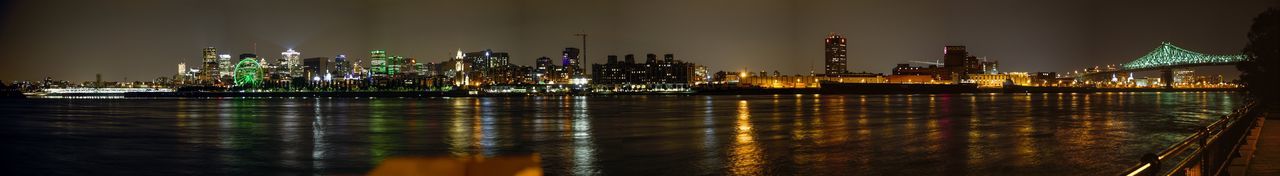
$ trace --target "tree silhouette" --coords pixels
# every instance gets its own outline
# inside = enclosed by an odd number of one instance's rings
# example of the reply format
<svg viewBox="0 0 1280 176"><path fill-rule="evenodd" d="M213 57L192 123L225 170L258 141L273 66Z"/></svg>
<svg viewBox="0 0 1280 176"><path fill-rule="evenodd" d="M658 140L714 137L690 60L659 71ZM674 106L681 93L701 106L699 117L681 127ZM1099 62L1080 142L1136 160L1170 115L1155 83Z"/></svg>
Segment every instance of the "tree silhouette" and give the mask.
<svg viewBox="0 0 1280 176"><path fill-rule="evenodd" d="M1255 18L1248 36L1249 42L1243 50L1244 54L1248 57L1247 61L1239 63L1236 67L1242 72L1241 78L1245 91L1249 98L1263 105L1270 106L1280 105L1280 86L1276 86L1280 83L1280 9L1273 7L1265 11Z"/></svg>

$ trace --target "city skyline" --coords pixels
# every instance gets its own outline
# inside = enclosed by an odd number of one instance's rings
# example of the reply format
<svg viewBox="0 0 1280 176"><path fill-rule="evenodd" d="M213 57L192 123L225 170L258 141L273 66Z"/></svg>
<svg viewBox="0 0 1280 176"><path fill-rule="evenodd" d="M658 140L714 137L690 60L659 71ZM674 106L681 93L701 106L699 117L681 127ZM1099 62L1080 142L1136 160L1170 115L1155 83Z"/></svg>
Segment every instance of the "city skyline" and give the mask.
<svg viewBox="0 0 1280 176"><path fill-rule="evenodd" d="M1120 63L1144 55L1151 47L1166 41L1207 53L1236 53L1243 45L1249 20L1270 1L1242 1L1210 5L1189 0L1150 4L1143 2L1064 2L1042 3L988 2L946 2L931 4L927 1L894 3L758 1L736 2L722 8L715 2L667 2L641 3L618 1L591 2L557 1L542 3L495 1L465 2L351 2L331 1L307 3L233 1L218 3L182 1L147 3L81 3L20 1L6 4L3 55L6 59L0 80L38 80L47 76L69 80L92 80L95 74L103 74L106 80L146 80L172 75L173 66L181 61L197 68L201 57L189 48L217 47L222 54L257 53L271 59L279 58L272 53L292 48L303 53L303 58L348 55L367 64L369 60L362 53L379 48L421 61L435 62L448 59L457 48L467 51L487 49L509 52L512 64L533 66L537 57L556 57L564 47L581 47L575 33L591 33L585 65L603 63L606 55L677 53L689 61L706 65L712 70L780 71L789 75L824 71L819 39L832 31L848 38L848 71L888 73L897 62L941 60L940 46L965 45L978 56L1002 61L1002 68L1011 71L1067 71L1095 65ZM77 13L42 14L27 10L59 4ZM1186 9L1187 13L1167 14L1144 8L1124 8L1155 4L1167 9ZM382 14L370 9L402 10L408 8L423 8L425 12ZM465 11L491 7L499 15L466 15ZM86 17L102 13L118 14L113 17ZM259 15L233 13L244 11L265 11ZM115 8L88 8L95 5L122 6ZM1000 6L1017 7L1021 10L1000 10ZM583 16L566 13L581 8ZM182 15L192 10L205 15ZM718 10L724 13L707 13L700 10ZM900 30L867 32L885 28ZM1232 67L1223 72L1232 77ZM82 30L98 26L101 30ZM1092 15L1076 12L1095 11ZM1161 31L1145 31L1155 27Z"/></svg>

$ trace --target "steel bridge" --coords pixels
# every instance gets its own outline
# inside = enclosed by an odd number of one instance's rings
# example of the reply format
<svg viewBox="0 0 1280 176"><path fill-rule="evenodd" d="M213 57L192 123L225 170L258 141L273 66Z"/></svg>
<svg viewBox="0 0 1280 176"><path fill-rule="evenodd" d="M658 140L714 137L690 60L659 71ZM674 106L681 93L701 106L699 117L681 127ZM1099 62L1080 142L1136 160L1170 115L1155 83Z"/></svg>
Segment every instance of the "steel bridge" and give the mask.
<svg viewBox="0 0 1280 176"><path fill-rule="evenodd" d="M1168 42L1162 42L1162 44L1147 54L1132 61L1118 66L1096 67L1092 69L1087 69L1082 72L1070 75L1078 79L1095 77L1102 75L1110 75L1116 73L1120 73L1144 71L1158 70L1162 71L1162 81L1165 88L1172 87L1172 69L1204 66L1227 65L1232 65L1247 60L1246 56L1241 54L1231 55L1221 55L1205 54L1192 51L1178 47Z"/></svg>

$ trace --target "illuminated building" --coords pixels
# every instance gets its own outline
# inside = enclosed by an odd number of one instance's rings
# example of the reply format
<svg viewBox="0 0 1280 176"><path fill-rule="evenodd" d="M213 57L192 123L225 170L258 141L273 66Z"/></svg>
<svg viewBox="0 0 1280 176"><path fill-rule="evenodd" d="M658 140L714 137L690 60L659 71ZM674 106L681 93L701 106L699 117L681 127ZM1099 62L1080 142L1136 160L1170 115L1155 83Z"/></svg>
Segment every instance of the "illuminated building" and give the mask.
<svg viewBox="0 0 1280 176"><path fill-rule="evenodd" d="M270 76L272 79L288 81L291 81L292 76L289 69L288 65L288 61L286 57L281 57L276 60L276 64L262 63L264 65L268 65L265 70L271 73Z"/></svg>
<svg viewBox="0 0 1280 176"><path fill-rule="evenodd" d="M1054 72L1037 72L1035 73L1029 74L1031 80L1029 85L1036 86L1066 87L1071 86L1079 86L1073 84L1077 81L1073 78L1067 77L1060 77L1058 73ZM1141 79L1136 79L1135 82L1141 86L1146 81L1144 77Z"/></svg>
<svg viewBox="0 0 1280 176"><path fill-rule="evenodd" d="M931 65L927 67L914 67L909 64L898 64L892 71L892 75L924 75L935 76L940 74L943 70L939 68L935 65Z"/></svg>
<svg viewBox="0 0 1280 176"><path fill-rule="evenodd" d="M891 75L887 77L889 83L896 83L919 84L923 83L932 84L945 83L942 76L948 71L943 68L937 67L937 65L930 65L927 67L922 67L912 66L909 64L897 64L897 66L893 68Z"/></svg>
<svg viewBox="0 0 1280 176"><path fill-rule="evenodd" d="M942 79L946 80L959 81L958 79L964 79L964 76L966 68L966 60L969 56L965 46L944 46L944 63L943 68L944 72L940 75Z"/></svg>
<svg viewBox="0 0 1280 176"><path fill-rule="evenodd" d="M690 86L704 82L706 77L705 68L696 64L674 59L674 54L665 54L663 60L657 60L655 54L648 54L648 63L633 63L634 59L627 59L633 62L618 62L616 56L609 56L606 64L592 64L592 81L600 88L617 91L628 90L677 90L686 89ZM633 54L626 56L633 58Z"/></svg>
<svg viewBox="0 0 1280 176"><path fill-rule="evenodd" d="M281 53L283 57L282 58L283 62L279 65L285 70L284 73L290 77L301 77L306 76L302 72L301 64L300 53L292 49L288 49L287 51Z"/></svg>
<svg viewBox="0 0 1280 176"><path fill-rule="evenodd" d="M994 61L990 61L985 57L981 57L981 58L973 56L968 56L964 58L964 63L965 67L964 70L965 74L998 74L998 62Z"/></svg>
<svg viewBox="0 0 1280 176"><path fill-rule="evenodd" d="M888 83L911 84L938 84L947 83L942 80L938 79L933 75L891 75L887 76Z"/></svg>
<svg viewBox="0 0 1280 176"><path fill-rule="evenodd" d="M633 81L628 78L628 74L631 69L632 64L623 64L618 62L616 55L608 55L607 60L605 64L594 64L592 77L596 84L623 84L630 83Z"/></svg>
<svg viewBox="0 0 1280 176"><path fill-rule="evenodd" d="M565 67L555 65L551 58L545 57L541 57L536 59L534 68L533 69L533 81L537 83L547 84L562 83L568 83L568 74L564 71Z"/></svg>
<svg viewBox="0 0 1280 176"><path fill-rule="evenodd" d="M209 47L202 50L203 58L203 66L200 73L199 80L204 83L209 84L214 83L219 73L218 68L218 58L215 47Z"/></svg>
<svg viewBox="0 0 1280 176"><path fill-rule="evenodd" d="M388 56L385 60L385 65L384 69L386 75L391 75L391 76L403 74L406 70L406 58L399 56Z"/></svg>
<svg viewBox="0 0 1280 176"><path fill-rule="evenodd" d="M731 72L719 71L712 75L710 80L708 81L713 84L719 84L740 83L743 78L748 77L747 72Z"/></svg>
<svg viewBox="0 0 1280 176"><path fill-rule="evenodd" d="M217 77L228 77L233 76L234 72L234 65L232 64L232 60L230 55L228 54L220 54L218 55L219 69L219 76Z"/></svg>
<svg viewBox="0 0 1280 176"><path fill-rule="evenodd" d="M386 50L371 50L370 53L370 68L371 76L378 77L384 77L389 75L390 73L388 70L388 59L386 54Z"/></svg>
<svg viewBox="0 0 1280 176"><path fill-rule="evenodd" d="M438 75L437 72L439 64L431 63L427 62L429 63L417 63L413 66L418 76L433 76Z"/></svg>
<svg viewBox="0 0 1280 176"><path fill-rule="evenodd" d="M825 74L842 74L848 72L847 65L847 51L846 38L831 32L825 40Z"/></svg>
<svg viewBox="0 0 1280 176"><path fill-rule="evenodd" d="M351 77L353 72L353 68L351 62L347 59L345 55L337 55L334 59L334 69L332 73L340 77L345 78Z"/></svg>
<svg viewBox="0 0 1280 176"><path fill-rule="evenodd" d="M888 78L883 74L863 73L853 73L837 74L841 76L823 75L776 75L772 76L762 73L757 75L743 76L738 77L738 83L766 88L819 88L821 82L850 83L885 83L889 82Z"/></svg>
<svg viewBox="0 0 1280 176"><path fill-rule="evenodd" d="M419 66L420 65L415 58L401 57L401 64L399 65L400 69L400 73L404 75L418 75L418 71L417 66Z"/></svg>
<svg viewBox="0 0 1280 176"><path fill-rule="evenodd" d="M584 74L582 68L580 61L580 51L578 48L574 48L570 47L571 48L565 48L562 54L562 65L565 69L566 72L575 78L580 77Z"/></svg>
<svg viewBox="0 0 1280 176"><path fill-rule="evenodd" d="M182 82L186 77L187 71L186 64L184 63L180 63L176 66L178 67L178 72L175 74L174 79L179 82Z"/></svg>
<svg viewBox="0 0 1280 176"><path fill-rule="evenodd" d="M1195 82L1194 69L1184 68L1182 69L1173 69L1173 82L1175 85L1182 84L1187 84Z"/></svg>
<svg viewBox="0 0 1280 176"><path fill-rule="evenodd" d="M536 59L535 64L535 68L541 73L545 73L545 70L547 70L553 67L555 67L554 63L547 57L540 57Z"/></svg>
<svg viewBox="0 0 1280 176"><path fill-rule="evenodd" d="M1027 73L1017 72L1009 72L1011 73L991 74L968 74L971 80L980 87L985 88L1001 88L1005 85L1008 84L1024 86L1027 86L1031 84L1031 77Z"/></svg>
<svg viewBox="0 0 1280 176"><path fill-rule="evenodd" d="M984 57L980 58L980 63L977 68L979 73L990 74L995 74L1000 73L998 68L999 64L998 61L990 61L985 58L987 57Z"/></svg>
<svg viewBox="0 0 1280 176"><path fill-rule="evenodd" d="M472 70L482 72L491 72L495 68L497 68L509 65L509 54L505 52L495 52L487 48L486 50L474 52L465 53L463 60L469 63Z"/></svg>

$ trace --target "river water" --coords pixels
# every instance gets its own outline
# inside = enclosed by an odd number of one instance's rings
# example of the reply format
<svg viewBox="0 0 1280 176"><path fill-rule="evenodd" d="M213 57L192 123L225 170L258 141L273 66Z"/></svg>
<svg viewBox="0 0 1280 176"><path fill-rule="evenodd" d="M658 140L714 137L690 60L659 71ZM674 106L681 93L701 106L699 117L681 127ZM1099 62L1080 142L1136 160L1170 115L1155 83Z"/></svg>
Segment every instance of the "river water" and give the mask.
<svg viewBox="0 0 1280 176"><path fill-rule="evenodd" d="M1134 165L1143 153L1155 152L1182 139L1241 104L1235 93L1049 93L1039 94L838 95L664 96L530 97L481 97L402 99L393 98L225 99L54 99L0 100L0 136L3 143L4 173L23 175L257 175L364 174L385 158L407 156L495 156L539 154L544 171L550 175L1112 175Z"/></svg>

